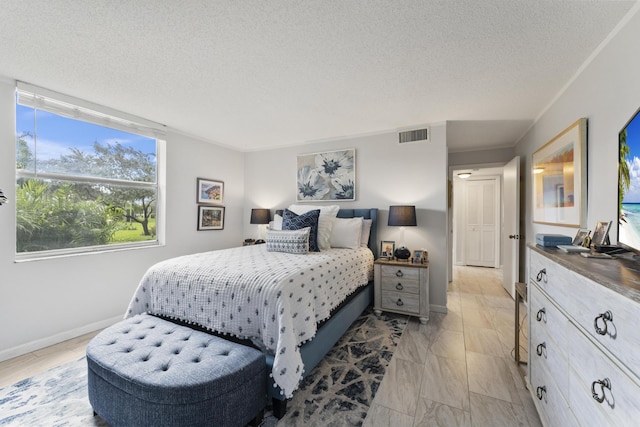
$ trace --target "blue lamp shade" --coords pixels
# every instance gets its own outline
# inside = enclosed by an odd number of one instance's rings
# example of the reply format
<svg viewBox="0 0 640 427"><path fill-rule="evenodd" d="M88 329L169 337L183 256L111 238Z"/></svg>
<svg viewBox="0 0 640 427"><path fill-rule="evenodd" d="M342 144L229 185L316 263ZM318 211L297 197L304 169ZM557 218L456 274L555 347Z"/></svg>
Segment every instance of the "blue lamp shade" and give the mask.
<svg viewBox="0 0 640 427"><path fill-rule="evenodd" d="M251 213L250 224L267 224L270 222L271 218L270 210L261 208L259 209L252 209Z"/></svg>
<svg viewBox="0 0 640 427"><path fill-rule="evenodd" d="M415 206L405 205L400 205L396 206L390 206L389 209L388 226L417 226Z"/></svg>

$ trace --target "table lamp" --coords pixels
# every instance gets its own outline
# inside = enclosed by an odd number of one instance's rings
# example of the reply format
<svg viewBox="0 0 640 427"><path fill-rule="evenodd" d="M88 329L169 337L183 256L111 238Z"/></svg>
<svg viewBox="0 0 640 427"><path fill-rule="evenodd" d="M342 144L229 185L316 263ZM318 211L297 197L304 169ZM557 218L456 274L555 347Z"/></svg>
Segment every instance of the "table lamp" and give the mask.
<svg viewBox="0 0 640 427"><path fill-rule="evenodd" d="M411 255L411 251L404 246L404 226L417 226L415 206L405 205L397 205L395 206L390 206L389 209L388 226L401 226L401 241L399 242L403 245L395 250L394 255L399 261L408 261Z"/></svg>
<svg viewBox="0 0 640 427"><path fill-rule="evenodd" d="M258 208L256 209L252 209L251 212L250 224L259 224L259 237L261 241L263 238L262 233L262 229L261 225L269 223L271 219L270 210L263 208Z"/></svg>

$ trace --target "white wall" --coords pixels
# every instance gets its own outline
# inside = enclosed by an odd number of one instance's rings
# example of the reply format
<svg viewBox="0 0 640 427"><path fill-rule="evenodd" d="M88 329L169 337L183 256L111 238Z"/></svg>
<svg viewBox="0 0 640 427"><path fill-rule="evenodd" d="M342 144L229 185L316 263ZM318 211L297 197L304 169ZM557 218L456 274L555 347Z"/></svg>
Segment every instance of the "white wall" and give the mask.
<svg viewBox="0 0 640 427"><path fill-rule="evenodd" d="M250 208L282 209L295 202L296 188L296 155L302 154L351 148L356 148L356 201L336 203L345 208L379 208L378 238L382 240L393 240L399 245L400 234L399 227L387 227L388 207L395 204L412 204L416 206L418 227L405 227L405 244L409 249L424 248L428 250L430 262L430 303L433 310L446 311L447 216L447 166L446 125L431 126L431 142L399 145L397 141L397 132L320 142L307 145L267 151L247 153L245 157L245 178L246 188L244 225L246 237L254 237L257 232L255 226L249 225Z"/></svg>
<svg viewBox="0 0 640 427"><path fill-rule="evenodd" d="M578 119L585 116L588 120L588 139L587 143L588 163L588 201L587 228L593 230L598 220L613 220L610 236L615 241L617 234L617 177L618 133L627 121L640 106L640 58L638 47L640 36L640 6L636 5L629 21L592 60L542 116L516 147L516 154L523 157L522 172L525 178L524 206L527 242L535 242L535 233L558 233L574 236L577 230L573 228L533 224L532 205L531 156L540 147Z"/></svg>
<svg viewBox="0 0 640 427"><path fill-rule="evenodd" d="M244 157L242 153L174 133L170 131L167 136L166 177L166 244L160 247L15 263L15 204L0 205L0 326L0 361L107 325L121 318L141 277L148 267L157 261L184 254L224 248L239 245L242 239L244 200ZM9 199L13 199L15 187L15 106L14 83L5 79L0 81L0 144L0 186ZM226 209L225 228L220 231L197 231L196 184L197 176L225 181L224 201Z"/></svg>

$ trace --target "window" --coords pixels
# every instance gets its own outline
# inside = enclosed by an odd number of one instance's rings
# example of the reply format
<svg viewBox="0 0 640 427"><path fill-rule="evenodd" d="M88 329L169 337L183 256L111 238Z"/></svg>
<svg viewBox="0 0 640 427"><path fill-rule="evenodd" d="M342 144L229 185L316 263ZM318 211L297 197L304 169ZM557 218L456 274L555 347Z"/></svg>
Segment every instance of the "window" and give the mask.
<svg viewBox="0 0 640 427"><path fill-rule="evenodd" d="M153 245L158 243L156 228L158 217L158 148L163 134L160 125L145 123L140 119L133 120L119 113L43 89L18 83L16 103L16 250L18 258L25 258L64 254L92 251L125 246Z"/></svg>

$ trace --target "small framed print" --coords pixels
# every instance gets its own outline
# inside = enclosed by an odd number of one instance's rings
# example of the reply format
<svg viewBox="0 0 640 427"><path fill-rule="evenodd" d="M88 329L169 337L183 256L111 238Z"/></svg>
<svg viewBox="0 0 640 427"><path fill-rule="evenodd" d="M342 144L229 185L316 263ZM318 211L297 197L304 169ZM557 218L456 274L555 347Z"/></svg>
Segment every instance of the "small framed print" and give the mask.
<svg viewBox="0 0 640 427"><path fill-rule="evenodd" d="M412 261L417 264L422 264L426 262L427 260L428 254L427 250L423 249L418 249L414 250Z"/></svg>
<svg viewBox="0 0 640 427"><path fill-rule="evenodd" d="M224 188L224 183L221 181L212 180L201 178L197 178L197 203L214 204L223 204Z"/></svg>
<svg viewBox="0 0 640 427"><path fill-rule="evenodd" d="M393 258L395 249L395 241L381 241L380 251L380 255L378 255L382 258Z"/></svg>
<svg viewBox="0 0 640 427"><path fill-rule="evenodd" d="M584 229L579 229L577 233L572 242L572 245L583 246L585 246L587 238L590 234L590 230Z"/></svg>
<svg viewBox="0 0 640 427"><path fill-rule="evenodd" d="M611 224L611 221L599 221L597 224L592 237L591 242L592 245L603 245L608 244L609 240L608 235Z"/></svg>
<svg viewBox="0 0 640 427"><path fill-rule="evenodd" d="M224 221L225 207L198 206L198 223L197 230L222 230L224 227Z"/></svg>

